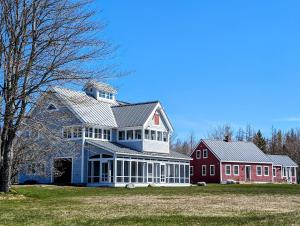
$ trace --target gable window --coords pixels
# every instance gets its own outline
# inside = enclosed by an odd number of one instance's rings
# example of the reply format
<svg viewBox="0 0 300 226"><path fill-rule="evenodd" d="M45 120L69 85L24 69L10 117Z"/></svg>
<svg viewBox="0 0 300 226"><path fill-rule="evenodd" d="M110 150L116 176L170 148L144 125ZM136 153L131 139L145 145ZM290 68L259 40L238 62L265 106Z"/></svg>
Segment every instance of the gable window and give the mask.
<svg viewBox="0 0 300 226"><path fill-rule="evenodd" d="M257 166L256 169L256 175L258 176L262 176L262 166Z"/></svg>
<svg viewBox="0 0 300 226"><path fill-rule="evenodd" d="M194 166L190 166L190 176L193 176L194 174Z"/></svg>
<svg viewBox="0 0 300 226"><path fill-rule="evenodd" d="M210 176L214 176L215 174L215 165L210 165Z"/></svg>
<svg viewBox="0 0 300 226"><path fill-rule="evenodd" d="M225 165L225 175L231 175L231 165Z"/></svg>
<svg viewBox="0 0 300 226"><path fill-rule="evenodd" d="M150 131L149 130L145 130L145 139L150 139Z"/></svg>
<svg viewBox="0 0 300 226"><path fill-rule="evenodd" d="M142 138L142 130L135 130L135 140L141 140Z"/></svg>
<svg viewBox="0 0 300 226"><path fill-rule="evenodd" d="M205 149L203 151L203 158L208 158L208 151L209 150Z"/></svg>
<svg viewBox="0 0 300 226"><path fill-rule="evenodd" d="M127 140L133 140L133 130L129 130L125 133L127 133Z"/></svg>
<svg viewBox="0 0 300 226"><path fill-rule="evenodd" d="M163 140L164 142L168 142L168 133L167 132L163 132Z"/></svg>
<svg viewBox="0 0 300 226"><path fill-rule="evenodd" d="M276 177L276 169L277 168L273 167L273 177Z"/></svg>
<svg viewBox="0 0 300 226"><path fill-rule="evenodd" d="M206 165L202 165L202 176L206 176Z"/></svg>
<svg viewBox="0 0 300 226"><path fill-rule="evenodd" d="M156 131L153 131L152 129L151 134L151 140L156 140Z"/></svg>
<svg viewBox="0 0 300 226"><path fill-rule="evenodd" d="M201 150L196 150L196 159L201 159Z"/></svg>
<svg viewBox="0 0 300 226"><path fill-rule="evenodd" d="M47 108L48 111L56 111L57 109L57 107L53 104L49 104Z"/></svg>
<svg viewBox="0 0 300 226"><path fill-rule="evenodd" d="M160 123L160 117L158 113L155 113L154 118L154 125L159 125Z"/></svg>
<svg viewBox="0 0 300 226"><path fill-rule="evenodd" d="M93 128L91 127L86 127L85 130L85 137L89 138L93 138Z"/></svg>
<svg viewBox="0 0 300 226"><path fill-rule="evenodd" d="M106 129L104 129L103 132L103 139L106 140L110 140L111 138L111 131Z"/></svg>
<svg viewBox="0 0 300 226"><path fill-rule="evenodd" d="M81 138L82 136L82 128L80 127L74 127L73 130L73 138Z"/></svg>
<svg viewBox="0 0 300 226"><path fill-rule="evenodd" d="M269 166L264 166L264 176L269 176Z"/></svg>
<svg viewBox="0 0 300 226"><path fill-rule="evenodd" d="M125 131L119 131L118 134L118 139L121 140L125 140Z"/></svg>
<svg viewBox="0 0 300 226"><path fill-rule="evenodd" d="M234 165L233 168L233 173L235 176L239 176L239 165Z"/></svg>
<svg viewBox="0 0 300 226"><path fill-rule="evenodd" d="M72 131L71 127L65 127L67 128L63 128L63 138L69 139L72 138Z"/></svg>
<svg viewBox="0 0 300 226"><path fill-rule="evenodd" d="M101 139L102 139L102 129L98 128L94 128L94 138Z"/></svg>
<svg viewBox="0 0 300 226"><path fill-rule="evenodd" d="M157 139L158 141L162 141L162 132L158 131L157 134Z"/></svg>

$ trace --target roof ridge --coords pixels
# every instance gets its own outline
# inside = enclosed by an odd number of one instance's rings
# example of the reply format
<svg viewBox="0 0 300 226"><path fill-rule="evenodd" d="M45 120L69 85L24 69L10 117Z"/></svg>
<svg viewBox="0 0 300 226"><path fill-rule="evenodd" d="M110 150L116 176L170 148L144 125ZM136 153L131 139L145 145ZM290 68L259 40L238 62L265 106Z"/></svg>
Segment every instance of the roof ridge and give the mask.
<svg viewBox="0 0 300 226"><path fill-rule="evenodd" d="M112 106L112 108L122 107L131 106L142 105L146 104L159 103L159 101L149 101L147 102L134 103L130 103L122 105L116 106Z"/></svg>
<svg viewBox="0 0 300 226"><path fill-rule="evenodd" d="M231 143L246 143L255 144L253 142L249 141L235 141L235 140L227 142L227 141L215 139L201 139L204 141L217 141L226 143L230 144Z"/></svg>

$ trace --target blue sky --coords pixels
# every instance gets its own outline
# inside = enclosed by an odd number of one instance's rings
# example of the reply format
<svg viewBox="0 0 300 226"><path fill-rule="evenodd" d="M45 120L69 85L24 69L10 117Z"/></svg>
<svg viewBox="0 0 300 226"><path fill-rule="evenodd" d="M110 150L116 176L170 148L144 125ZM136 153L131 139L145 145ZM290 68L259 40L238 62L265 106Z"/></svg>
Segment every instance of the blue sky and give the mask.
<svg viewBox="0 0 300 226"><path fill-rule="evenodd" d="M205 137L211 128L226 123L238 128L248 123L252 125L257 129L262 129L266 134L270 133L272 125L283 130L300 125L300 94L299 90L300 80L300 1L201 1L191 0L187 1L169 0L160 1L156 0L148 1L132 0L120 1L114 0L104 1L97 0L98 19L108 24L103 37L120 46L112 61L120 66L120 70L134 70L129 76L109 81L119 89L118 99L134 102L154 100L160 100L172 121L176 131L179 137L185 138L190 131L194 131L199 138Z"/></svg>

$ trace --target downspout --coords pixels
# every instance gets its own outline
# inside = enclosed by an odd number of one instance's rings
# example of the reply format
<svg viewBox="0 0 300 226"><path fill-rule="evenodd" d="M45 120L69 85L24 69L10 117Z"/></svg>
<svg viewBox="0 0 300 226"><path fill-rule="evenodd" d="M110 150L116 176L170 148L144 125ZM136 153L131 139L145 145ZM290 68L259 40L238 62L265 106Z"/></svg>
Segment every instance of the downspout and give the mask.
<svg viewBox="0 0 300 226"><path fill-rule="evenodd" d="M81 184L85 183L84 182L84 154L85 138L85 127L83 127L82 130L82 143L81 158Z"/></svg>

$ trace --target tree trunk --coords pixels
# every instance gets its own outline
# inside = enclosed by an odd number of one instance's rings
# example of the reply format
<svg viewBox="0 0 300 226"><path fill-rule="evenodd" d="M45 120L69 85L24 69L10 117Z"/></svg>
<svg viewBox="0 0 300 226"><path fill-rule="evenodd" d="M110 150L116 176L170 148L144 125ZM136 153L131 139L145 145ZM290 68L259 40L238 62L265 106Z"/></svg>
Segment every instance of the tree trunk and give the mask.
<svg viewBox="0 0 300 226"><path fill-rule="evenodd" d="M0 192L5 192L5 193L9 192L10 187L11 183L10 184L11 180L10 176L11 174L11 163L12 159L11 156L12 150L12 146L3 144L4 142L2 144L3 158L0 167Z"/></svg>

